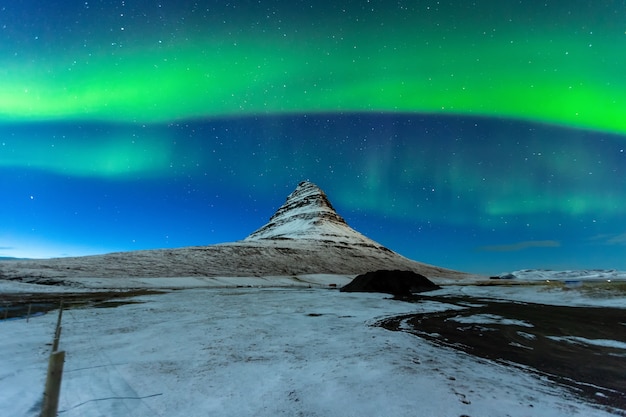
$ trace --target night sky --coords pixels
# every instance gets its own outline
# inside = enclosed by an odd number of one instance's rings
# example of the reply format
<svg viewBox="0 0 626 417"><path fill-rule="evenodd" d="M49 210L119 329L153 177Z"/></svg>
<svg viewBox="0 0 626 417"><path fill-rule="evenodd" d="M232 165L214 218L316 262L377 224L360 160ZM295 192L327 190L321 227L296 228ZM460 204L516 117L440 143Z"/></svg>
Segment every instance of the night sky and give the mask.
<svg viewBox="0 0 626 417"><path fill-rule="evenodd" d="M626 1L293 1L58 1L16 0L0 6L0 257L51 257L220 243L242 239L265 223L302 179L318 183L350 226L392 249L415 260L473 272L496 273L526 268L626 270Z"/></svg>

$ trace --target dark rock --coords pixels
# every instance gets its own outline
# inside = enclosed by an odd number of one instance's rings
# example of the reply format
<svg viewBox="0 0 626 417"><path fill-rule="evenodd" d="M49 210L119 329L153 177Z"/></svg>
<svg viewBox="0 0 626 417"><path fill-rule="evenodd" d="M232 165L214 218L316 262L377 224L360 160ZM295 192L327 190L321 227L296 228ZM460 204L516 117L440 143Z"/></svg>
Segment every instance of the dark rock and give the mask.
<svg viewBox="0 0 626 417"><path fill-rule="evenodd" d="M441 288L424 276L411 271L389 270L379 270L357 276L348 284L341 288L341 292L375 292L388 293L397 296L409 296L413 293L425 292Z"/></svg>

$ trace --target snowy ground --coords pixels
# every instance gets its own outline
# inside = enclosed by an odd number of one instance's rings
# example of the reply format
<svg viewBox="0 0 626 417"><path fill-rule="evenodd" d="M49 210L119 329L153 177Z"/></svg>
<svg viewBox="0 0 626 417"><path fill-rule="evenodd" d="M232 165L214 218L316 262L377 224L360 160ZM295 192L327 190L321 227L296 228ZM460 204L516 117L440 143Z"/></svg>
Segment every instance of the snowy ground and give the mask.
<svg viewBox="0 0 626 417"><path fill-rule="evenodd" d="M566 270L560 271L548 270L530 269L528 270L522 270L513 272L509 274L504 274L519 280L542 281L546 280L547 281L573 281L580 280L578 281L626 280L626 271L594 269L588 270Z"/></svg>
<svg viewBox="0 0 626 417"><path fill-rule="evenodd" d="M415 304L394 301L382 294L346 293L319 288L194 288L135 298L139 303L110 308L88 308L65 310L60 349L67 351L59 410L59 416L282 416L474 416L611 416L536 375L432 344L405 332L393 332L370 325L382 317L447 309L453 306L431 301ZM29 319L0 321L0 416L38 416L49 352L57 315L51 313Z"/></svg>
<svg viewBox="0 0 626 417"><path fill-rule="evenodd" d="M623 283L615 282L613 283L605 283L601 286L589 282L589 287L572 288L550 285L501 285L495 286L467 285L448 285L437 291L430 292L426 295L447 295L452 296L457 295L461 296L465 295L473 297L553 305L570 306L584 306L607 307L626 308L626 294L623 289L612 290L611 286L623 288Z"/></svg>
<svg viewBox="0 0 626 417"><path fill-rule="evenodd" d="M266 276L244 277L183 277L147 278L62 278L63 285L42 285L34 283L27 283L14 280L0 280L0 294L5 293L75 292L88 291L109 290L146 289L158 290L163 289L219 288L254 287L261 288L294 287L306 288L311 287L342 287L351 281L355 276L326 274L302 274L291 276Z"/></svg>

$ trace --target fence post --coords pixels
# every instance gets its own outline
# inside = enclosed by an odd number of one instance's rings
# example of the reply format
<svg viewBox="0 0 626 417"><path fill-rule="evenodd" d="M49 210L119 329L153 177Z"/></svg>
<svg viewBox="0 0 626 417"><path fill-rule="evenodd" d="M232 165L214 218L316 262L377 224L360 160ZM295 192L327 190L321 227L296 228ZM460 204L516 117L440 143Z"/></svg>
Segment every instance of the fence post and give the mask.
<svg viewBox="0 0 626 417"><path fill-rule="evenodd" d="M52 351L49 358L49 362L42 406L41 417L57 417L59 398L65 355L65 351L58 351L58 347L62 328L61 324L63 309L63 300L61 300L52 348Z"/></svg>
<svg viewBox="0 0 626 417"><path fill-rule="evenodd" d="M63 301L62 299L60 303L58 316L53 343L52 352L56 352L58 350L58 346L60 338L61 330L61 324L63 309Z"/></svg>
<svg viewBox="0 0 626 417"><path fill-rule="evenodd" d="M61 331L62 327L60 326L59 325L56 329L55 334L53 341L52 349L52 353L58 351L58 346L59 344Z"/></svg>
<svg viewBox="0 0 626 417"><path fill-rule="evenodd" d="M42 408L41 417L56 417L57 415L61 383L65 354L64 350L59 352L52 352L50 356L47 376Z"/></svg>
<svg viewBox="0 0 626 417"><path fill-rule="evenodd" d="M57 323L56 327L59 328L61 325L62 316L64 304L63 305L63 300L61 299L59 307L59 311L58 316Z"/></svg>

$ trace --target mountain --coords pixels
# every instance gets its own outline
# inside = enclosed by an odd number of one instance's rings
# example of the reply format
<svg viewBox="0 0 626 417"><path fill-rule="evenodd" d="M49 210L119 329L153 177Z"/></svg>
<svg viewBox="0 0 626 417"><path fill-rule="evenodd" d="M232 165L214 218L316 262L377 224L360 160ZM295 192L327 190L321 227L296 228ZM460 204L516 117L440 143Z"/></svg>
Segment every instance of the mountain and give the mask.
<svg viewBox="0 0 626 417"><path fill-rule="evenodd" d="M136 277L218 277L287 276L303 274L327 274L356 275L380 269L409 270L429 277L464 278L467 274L414 261L397 254L349 227L343 218L338 215L324 192L312 182L304 181L288 196L286 201L270 219L268 223L241 241L207 246L111 253L104 255L33 260L7 261L0 263L0 278L30 280L73 278Z"/></svg>
<svg viewBox="0 0 626 417"><path fill-rule="evenodd" d="M297 240L318 241L334 244L352 245L383 248L381 245L349 227L343 218L338 215L324 192L316 185L308 181L303 181L298 186L295 191L288 196L286 201L270 219L268 223L247 237L246 242L283 239Z"/></svg>

